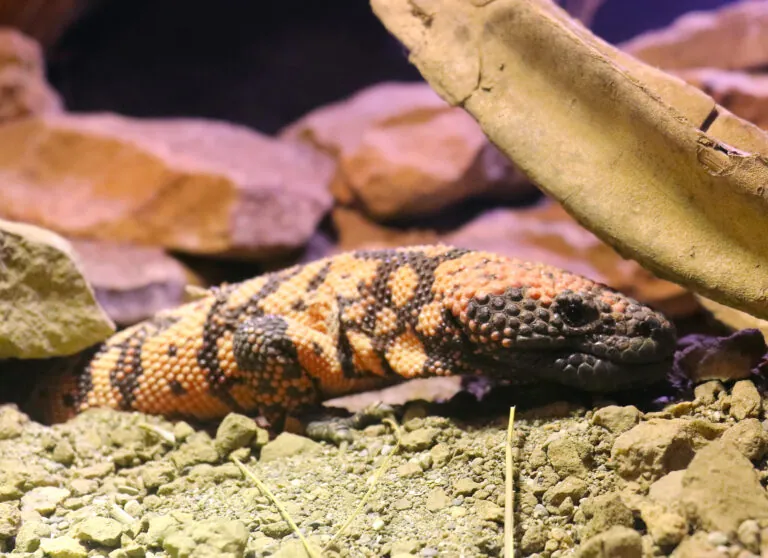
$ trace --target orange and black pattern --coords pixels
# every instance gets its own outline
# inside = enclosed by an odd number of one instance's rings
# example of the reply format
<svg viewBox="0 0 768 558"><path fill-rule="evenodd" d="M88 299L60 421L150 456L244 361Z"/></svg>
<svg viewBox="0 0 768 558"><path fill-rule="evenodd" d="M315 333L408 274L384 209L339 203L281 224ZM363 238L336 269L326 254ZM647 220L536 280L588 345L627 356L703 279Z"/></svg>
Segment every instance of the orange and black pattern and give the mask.
<svg viewBox="0 0 768 558"><path fill-rule="evenodd" d="M57 407L59 420L86 409L99 406L204 420L219 418L231 411L273 417L307 408L333 396L385 386L409 378L442 375L489 374L516 382L551 381L589 390L607 390L650 382L664 376L675 344L675 329L661 314L602 285L560 269L486 253L439 245L350 252L210 290L208 295L117 333L103 344L74 384L64 385Z"/></svg>

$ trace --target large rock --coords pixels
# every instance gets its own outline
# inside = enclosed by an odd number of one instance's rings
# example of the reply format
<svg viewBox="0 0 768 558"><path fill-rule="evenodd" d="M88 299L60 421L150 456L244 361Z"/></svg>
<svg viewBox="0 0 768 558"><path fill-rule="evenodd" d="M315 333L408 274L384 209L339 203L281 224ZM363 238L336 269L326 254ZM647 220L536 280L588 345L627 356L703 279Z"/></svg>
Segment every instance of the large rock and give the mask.
<svg viewBox="0 0 768 558"><path fill-rule="evenodd" d="M305 143L336 158L337 166L332 183L332 193L340 204L358 206L375 219L389 219L433 213L466 198L481 195L489 195L504 199L513 199L533 189L522 174L491 144L475 121L462 110L449 106L426 83L381 83L363 90L350 98L315 110L282 131L281 137Z"/></svg>
<svg viewBox="0 0 768 558"><path fill-rule="evenodd" d="M197 254L234 255L257 258L274 256L303 246L331 205L327 184L331 168L328 161L312 152L268 138L242 126L199 119L140 120L109 114L53 115L25 119L0 127L0 187L9 202L0 205L0 216L48 227L69 237L150 244Z"/></svg>
<svg viewBox="0 0 768 558"><path fill-rule="evenodd" d="M62 238L48 231L29 225L0 220L0 290L3 294L0 298L0 358L40 358L72 354L101 341L114 332L114 326L94 297L93 292L82 274L82 268L71 246Z"/></svg>
<svg viewBox="0 0 768 558"><path fill-rule="evenodd" d="M47 84L44 73L44 63L41 49L35 41L12 28L0 27L0 124L7 121L34 114L41 114L51 112L58 112L63 108L58 94Z"/></svg>
<svg viewBox="0 0 768 558"><path fill-rule="evenodd" d="M709 67L725 69L742 69L764 66L768 61L768 3L750 0L733 3L715 11L695 11L684 14L666 28L646 32L620 45L622 49L647 63L666 69Z"/></svg>
<svg viewBox="0 0 768 558"><path fill-rule="evenodd" d="M178 306L186 301L186 286L202 286L198 276L160 248L111 242L78 240L71 242L83 265L84 275L93 287L97 300L114 322L121 326L131 325L147 318L161 310Z"/></svg>

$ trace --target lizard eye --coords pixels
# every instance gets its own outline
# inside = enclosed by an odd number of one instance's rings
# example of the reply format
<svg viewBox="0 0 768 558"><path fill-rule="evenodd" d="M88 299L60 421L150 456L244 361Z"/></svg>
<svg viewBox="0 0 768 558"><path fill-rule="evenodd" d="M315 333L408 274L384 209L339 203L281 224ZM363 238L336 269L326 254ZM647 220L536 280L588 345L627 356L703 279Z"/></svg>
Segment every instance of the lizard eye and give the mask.
<svg viewBox="0 0 768 558"><path fill-rule="evenodd" d="M563 322L572 327L581 327L594 321L599 317L599 313L596 307L588 301L577 295L571 294L567 294L559 296L555 300L555 312L562 318Z"/></svg>

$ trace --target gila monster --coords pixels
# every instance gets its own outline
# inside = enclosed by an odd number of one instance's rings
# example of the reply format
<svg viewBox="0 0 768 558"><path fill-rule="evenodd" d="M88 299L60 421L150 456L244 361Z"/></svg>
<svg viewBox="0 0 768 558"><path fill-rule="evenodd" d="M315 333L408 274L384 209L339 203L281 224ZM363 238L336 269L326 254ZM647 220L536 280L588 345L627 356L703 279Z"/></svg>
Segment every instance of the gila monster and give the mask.
<svg viewBox="0 0 768 558"><path fill-rule="evenodd" d="M651 383L664 377L669 368L676 341L675 327L662 314L601 284L554 267L445 245L429 245L404 248L346 252L237 283L211 288L205 296L116 333L103 343L82 372L59 385L54 422L86 409L100 406L202 420L221 418L230 411L274 417L313 406L330 397L382 387L415 377L483 374L516 382L550 381L589 391L609 391Z"/></svg>

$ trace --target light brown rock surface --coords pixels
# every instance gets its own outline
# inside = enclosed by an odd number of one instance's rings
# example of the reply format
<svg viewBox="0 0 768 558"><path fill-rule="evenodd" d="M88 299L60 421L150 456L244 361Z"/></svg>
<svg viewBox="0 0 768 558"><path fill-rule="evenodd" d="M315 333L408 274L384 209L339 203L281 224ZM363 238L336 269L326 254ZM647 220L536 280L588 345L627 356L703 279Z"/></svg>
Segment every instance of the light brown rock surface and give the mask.
<svg viewBox="0 0 768 558"><path fill-rule="evenodd" d="M337 167L332 183L332 191L338 202L344 205L356 205L373 218L385 220L432 213L467 198L482 195L490 195L500 199L512 199L533 189L522 174L491 144L475 121L462 110L449 106L427 84L387 82L364 89L348 99L314 110L280 132L283 138L304 142L336 159Z"/></svg>
<svg viewBox="0 0 768 558"><path fill-rule="evenodd" d="M53 115L16 121L0 128L0 216L44 226L69 237L155 245L197 254L236 255L248 258L268 257L302 247L332 203L326 187L330 170L326 161L309 152L266 137L241 126L199 119L139 120L109 114Z"/></svg>
<svg viewBox="0 0 768 558"><path fill-rule="evenodd" d="M0 317L0 358L41 358L73 354L102 340L114 332L114 326L95 299L93 291L83 276L82 267L72 248L64 239L49 231L28 225L0 220Z"/></svg>
<svg viewBox="0 0 768 558"><path fill-rule="evenodd" d="M730 4L718 10L687 12L666 28L643 33L620 45L622 49L649 64L666 69L709 67L725 69L738 69L762 66L768 62L768 2L745 0Z"/></svg>
<svg viewBox="0 0 768 558"><path fill-rule="evenodd" d="M0 26L0 123L29 115L61 111L61 97L47 84L44 73L44 63L41 49L34 40L11 28Z"/></svg>
<svg viewBox="0 0 768 558"><path fill-rule="evenodd" d="M158 311L180 305L186 300L185 288L189 285L201 286L201 281L180 262L164 252L162 248L96 241L79 240L71 242L82 263L84 275L92 286L98 301L112 319L120 326L126 326L148 318Z"/></svg>

